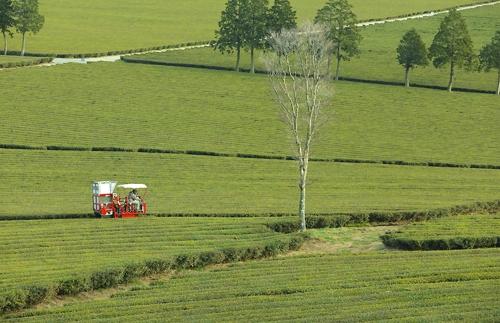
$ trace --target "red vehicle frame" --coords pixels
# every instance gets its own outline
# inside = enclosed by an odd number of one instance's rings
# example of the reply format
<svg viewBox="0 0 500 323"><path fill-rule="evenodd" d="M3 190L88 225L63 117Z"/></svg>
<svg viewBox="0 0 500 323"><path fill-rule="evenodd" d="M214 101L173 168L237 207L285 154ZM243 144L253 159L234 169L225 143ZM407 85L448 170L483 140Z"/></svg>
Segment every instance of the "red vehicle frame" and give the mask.
<svg viewBox="0 0 500 323"><path fill-rule="evenodd" d="M99 218L134 218L139 216L143 216L147 214L148 206L145 200L146 191L142 196L139 196L140 202L140 207L138 210L135 203L130 203L128 197L121 198L118 194L114 192L116 186L116 182L94 182L93 187L93 208L95 216ZM145 184L126 184L118 186L119 187L128 189L147 188Z"/></svg>

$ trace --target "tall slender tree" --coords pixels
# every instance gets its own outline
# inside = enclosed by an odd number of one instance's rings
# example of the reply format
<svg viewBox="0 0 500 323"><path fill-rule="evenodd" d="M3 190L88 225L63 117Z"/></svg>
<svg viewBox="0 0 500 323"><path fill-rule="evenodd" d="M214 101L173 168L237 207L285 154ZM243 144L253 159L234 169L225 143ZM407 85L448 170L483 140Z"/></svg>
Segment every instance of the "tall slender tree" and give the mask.
<svg viewBox="0 0 500 323"><path fill-rule="evenodd" d="M427 66L429 63L428 58L428 54L427 49L425 44L418 33L415 29L412 29L406 33L401 40L400 44L397 49L397 57L399 64L403 66L405 70L405 86L408 87L410 86L410 70L419 66Z"/></svg>
<svg viewBox="0 0 500 323"><path fill-rule="evenodd" d="M11 0L0 0L0 30L2 33L4 41L4 55L7 55L8 50L8 46L7 37L12 37L13 33L12 34L12 29L15 25L15 13L13 4Z"/></svg>
<svg viewBox="0 0 500 323"><path fill-rule="evenodd" d="M296 12L291 5L289 0L275 0L273 5L270 9L268 14L267 25L268 32L279 32L283 29L292 29L297 27L296 18Z"/></svg>
<svg viewBox="0 0 500 323"><path fill-rule="evenodd" d="M244 9L245 14L244 19L244 41L245 47L249 50L251 58L251 64L250 73L255 73L255 50L264 47L266 43L265 40L268 33L267 31L268 15L268 0L248 0Z"/></svg>
<svg viewBox="0 0 500 323"><path fill-rule="evenodd" d="M44 17L39 12L39 5L38 0L15 0L14 5L16 16L16 29L22 36L22 45L21 56L24 56L26 47L26 33L36 34L40 31L44 24Z"/></svg>
<svg viewBox="0 0 500 323"><path fill-rule="evenodd" d="M480 70L489 71L496 68L498 75L497 87L496 94L500 96L500 30L496 32L496 33L489 44L487 44L482 48L479 57L480 65Z"/></svg>
<svg viewBox="0 0 500 323"><path fill-rule="evenodd" d="M313 142L320 128L325 121L322 109L333 108L330 103L333 96L332 84L327 76L328 64L328 59L331 55L331 43L323 26L307 23L297 29L288 30L284 29L277 33L271 33L270 39L271 51L266 58L266 64L272 89L285 123L290 132L295 149L295 155L298 161L299 179L299 214L302 230L306 231L306 190L310 156Z"/></svg>
<svg viewBox="0 0 500 323"><path fill-rule="evenodd" d="M438 31L429 50L429 56L432 60L433 64L436 68L441 68L449 64L450 68L448 91L452 91L457 68L467 67L471 67L474 61L473 43L468 31L465 19L462 16L456 9L452 9L441 23Z"/></svg>
<svg viewBox="0 0 500 323"><path fill-rule="evenodd" d="M329 0L325 6L319 10L314 22L323 24L328 27L328 35L333 44L333 54L335 55L337 64L336 69L335 79L339 80L341 61L348 61L353 57L359 55L360 51L359 46L362 37L359 32L357 25L358 20L347 0Z"/></svg>
<svg viewBox="0 0 500 323"><path fill-rule="evenodd" d="M219 23L219 28L216 32L216 38L213 49L218 50L222 53L226 53L230 54L236 52L236 59L235 70L240 71L241 51L245 43L245 11L248 6L248 0L229 0L226 4L226 8L222 11Z"/></svg>

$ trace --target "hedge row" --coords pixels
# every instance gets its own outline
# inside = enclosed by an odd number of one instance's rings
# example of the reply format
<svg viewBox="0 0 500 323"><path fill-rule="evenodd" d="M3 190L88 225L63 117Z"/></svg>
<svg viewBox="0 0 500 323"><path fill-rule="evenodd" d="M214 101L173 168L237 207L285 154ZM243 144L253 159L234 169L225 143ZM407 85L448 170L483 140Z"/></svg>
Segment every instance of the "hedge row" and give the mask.
<svg viewBox="0 0 500 323"><path fill-rule="evenodd" d="M0 69L12 68L30 66L43 64L52 62L53 58L45 57L42 58L29 60L23 61L18 61L10 62L0 63Z"/></svg>
<svg viewBox="0 0 500 323"><path fill-rule="evenodd" d="M387 223L410 222L421 221L430 219L463 214L480 213L494 213L500 211L500 200L485 202L477 202L472 204L455 206L448 208L442 208L430 210L418 211L382 212L350 213L309 213L307 219L309 228L339 227L347 225L375 223ZM295 216L295 214L285 213L150 213L149 216L162 217L231 217L235 218L256 217L286 217ZM93 214L87 214L58 214L36 215L10 215L0 216L0 221L21 220L60 219L93 218ZM271 225L277 227L282 226L286 227L291 226L296 228L290 231L286 230L282 231L277 228L275 231L286 233L296 231L300 228L299 223L285 221L281 223L275 223Z"/></svg>
<svg viewBox="0 0 500 323"><path fill-rule="evenodd" d="M125 284L135 279L155 274L177 270L199 268L209 265L270 257L292 250L297 250L308 237L305 235L295 235L284 241L275 241L259 246L238 249L233 247L220 250L205 252L196 255L190 254L179 255L171 259L151 259L141 263L131 263L119 268L112 268L96 271L88 276L65 279L52 286L29 286L22 289L13 291L0 297L0 313L5 313L36 305L53 296L73 295L84 292L113 287L121 284Z"/></svg>
<svg viewBox="0 0 500 323"><path fill-rule="evenodd" d="M383 243L388 247L406 250L441 250L462 249L489 248L500 247L500 236L490 237L460 237L445 239L436 239L420 240L404 238L399 238L392 234L386 234L381 236Z"/></svg>
<svg viewBox="0 0 500 323"><path fill-rule="evenodd" d="M329 216L323 215L311 215L306 218L306 224L307 228L331 228L342 227L347 225L351 225L375 223L389 223L412 222L421 221L443 217L475 213L495 213L500 211L500 200L488 202L477 202L472 204L456 206L449 208L443 208L425 211L386 212L355 213L351 214L333 214ZM288 233L295 232L300 230L300 223L297 221L282 221L268 224L268 227L277 232Z"/></svg>
<svg viewBox="0 0 500 323"><path fill-rule="evenodd" d="M296 160L297 158L293 156L280 156L253 154L237 153L226 153L192 150L174 150L170 149L140 148L136 149L116 147L85 147L63 146L33 146L13 144L0 144L0 149L36 150L82 151L95 151L118 152L134 152L145 153L168 154L181 154L203 156L242 158L276 160ZM326 158L311 158L310 161L315 162L342 163L380 164L388 165L411 166L436 167L457 168L492 169L500 169L500 165L482 164L463 164L457 163L435 162L430 161L426 162L411 162L396 160L369 160L357 159L335 158L328 159Z"/></svg>
<svg viewBox="0 0 500 323"><path fill-rule="evenodd" d="M25 53L25 56L44 57L71 58L86 58L108 56L122 55L138 53L142 53L152 51L170 49L193 46L197 46L206 45L210 43L210 41L197 41L195 42L188 42L179 44L158 46L142 48L123 50L110 51L97 53L98 52L90 53L70 53L66 54L56 53L43 53L29 52ZM20 55L20 51L9 51L8 54L11 55Z"/></svg>

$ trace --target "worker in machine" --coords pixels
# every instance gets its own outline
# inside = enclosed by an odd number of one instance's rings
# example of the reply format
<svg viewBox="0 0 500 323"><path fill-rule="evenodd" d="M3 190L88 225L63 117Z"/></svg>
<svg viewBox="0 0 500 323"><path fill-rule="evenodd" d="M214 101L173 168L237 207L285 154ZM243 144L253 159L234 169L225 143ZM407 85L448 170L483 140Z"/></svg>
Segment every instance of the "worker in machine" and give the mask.
<svg viewBox="0 0 500 323"><path fill-rule="evenodd" d="M128 201L129 205L134 205L136 211L140 211L141 209L141 200L136 189L133 189L128 195Z"/></svg>

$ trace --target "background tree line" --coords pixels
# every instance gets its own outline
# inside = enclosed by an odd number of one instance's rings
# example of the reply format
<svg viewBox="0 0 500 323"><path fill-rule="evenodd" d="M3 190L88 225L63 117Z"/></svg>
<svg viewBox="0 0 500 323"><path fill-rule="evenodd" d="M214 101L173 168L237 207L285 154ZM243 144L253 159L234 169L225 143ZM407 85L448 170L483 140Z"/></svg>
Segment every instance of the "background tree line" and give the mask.
<svg viewBox="0 0 500 323"><path fill-rule="evenodd" d="M449 74L448 91L452 92L457 68L464 68L468 70L489 71L493 69L497 70L498 76L497 91L497 95L500 95L500 31L497 31L490 43L484 46L481 50L479 56L474 53L473 42L468 31L467 25L465 20L457 9L452 9L442 22L428 50L421 37L415 29L408 31L403 37L397 50L397 56L399 64L403 66L405 70L405 84L408 88L411 85L409 75L411 70L419 66L427 66L431 60L435 68L449 67Z"/></svg>
<svg viewBox="0 0 500 323"><path fill-rule="evenodd" d="M24 56L26 47L26 34L35 34L40 31L44 24L44 16L40 15L38 0L0 0L0 30L2 33L4 41L4 55L7 55L8 51L8 37L12 38L14 34L14 31L22 35L22 43L21 56Z"/></svg>
<svg viewBox="0 0 500 323"><path fill-rule="evenodd" d="M482 49L479 55L474 54L473 43L468 31L466 22L458 10L452 9L442 21L430 47L428 48L417 31L413 29L407 32L403 37L397 49L397 61L404 67L405 81L405 86L410 87L410 74L412 70L420 66L428 66L431 61L435 68L449 67L449 75L448 90L452 92L457 70L463 68L468 70L487 71L496 70L498 74L497 94L500 95L500 30L496 33L491 42ZM265 50L270 48L269 38L272 32L279 32L283 29L296 29L296 12L292 7L289 0L275 0L273 6L269 7L269 0L228 0L226 8L222 13L214 44L214 48L224 53L236 53L236 71L240 70L241 50L250 51L251 61L251 73L255 73L255 49L261 49ZM360 45L362 38L358 25L359 22L348 0L328 0L324 6L318 10L314 22L323 26L332 45L330 49L328 65L331 66L332 60L336 62L335 80L339 80L342 61L348 61L361 54Z"/></svg>

